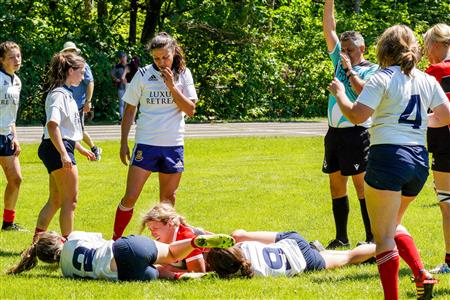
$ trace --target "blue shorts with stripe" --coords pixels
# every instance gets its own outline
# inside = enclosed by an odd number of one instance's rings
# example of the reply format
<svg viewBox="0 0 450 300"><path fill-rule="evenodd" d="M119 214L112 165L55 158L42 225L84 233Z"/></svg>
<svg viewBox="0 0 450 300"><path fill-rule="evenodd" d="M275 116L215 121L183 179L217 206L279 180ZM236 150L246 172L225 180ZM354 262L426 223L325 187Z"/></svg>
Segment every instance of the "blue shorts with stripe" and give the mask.
<svg viewBox="0 0 450 300"><path fill-rule="evenodd" d="M428 153L425 147L421 146L406 146L389 144L371 145L369 152L369 158L365 176L366 183L372 187L380 190L401 191L403 196L417 196L427 180L429 164L428 159Z"/></svg>
<svg viewBox="0 0 450 300"><path fill-rule="evenodd" d="M158 254L158 250L154 241L146 236L132 235L118 239L113 244L112 249L118 272L118 280L123 281L148 281L157 279L159 275L158 270L153 265L156 261Z"/></svg>
<svg viewBox="0 0 450 300"><path fill-rule="evenodd" d="M184 171L184 146L155 146L143 144L136 144L134 148L131 163L133 165L152 172L157 172L169 174L180 173Z"/></svg>
<svg viewBox="0 0 450 300"><path fill-rule="evenodd" d="M306 267L305 271L320 270L325 269L326 265L325 261L318 251L310 246L309 242L295 231L291 231L287 232L281 232L277 233L276 237L275 242L285 239L291 239L296 241L303 255L306 262Z"/></svg>

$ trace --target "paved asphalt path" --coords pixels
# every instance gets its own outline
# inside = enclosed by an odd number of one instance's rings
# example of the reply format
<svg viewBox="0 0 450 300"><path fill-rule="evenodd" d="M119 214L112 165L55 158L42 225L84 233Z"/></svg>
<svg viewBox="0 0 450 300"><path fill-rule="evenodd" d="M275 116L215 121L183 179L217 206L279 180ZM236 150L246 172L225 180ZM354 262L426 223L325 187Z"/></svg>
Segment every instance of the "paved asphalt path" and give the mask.
<svg viewBox="0 0 450 300"><path fill-rule="evenodd" d="M186 129L185 138L191 138L228 137L261 136L324 136L327 129L327 125L326 121L317 121L315 122L284 122L280 123L276 122L246 123L216 123L194 124L186 124ZM96 125L94 126L86 126L86 130L91 136L94 141L109 140L120 140L120 125ZM38 126L36 127L18 127L17 132L20 142L37 142L41 139L43 131L43 127ZM134 137L134 125L130 133L130 137Z"/></svg>

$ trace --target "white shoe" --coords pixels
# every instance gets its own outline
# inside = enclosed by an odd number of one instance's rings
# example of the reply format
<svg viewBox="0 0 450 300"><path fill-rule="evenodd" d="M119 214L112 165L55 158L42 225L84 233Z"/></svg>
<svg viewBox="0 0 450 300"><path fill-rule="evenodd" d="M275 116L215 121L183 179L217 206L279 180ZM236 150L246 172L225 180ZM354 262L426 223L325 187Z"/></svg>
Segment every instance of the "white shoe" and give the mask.
<svg viewBox="0 0 450 300"><path fill-rule="evenodd" d="M429 271L430 273L435 274L450 274L450 267L445 263L437 266L433 269Z"/></svg>

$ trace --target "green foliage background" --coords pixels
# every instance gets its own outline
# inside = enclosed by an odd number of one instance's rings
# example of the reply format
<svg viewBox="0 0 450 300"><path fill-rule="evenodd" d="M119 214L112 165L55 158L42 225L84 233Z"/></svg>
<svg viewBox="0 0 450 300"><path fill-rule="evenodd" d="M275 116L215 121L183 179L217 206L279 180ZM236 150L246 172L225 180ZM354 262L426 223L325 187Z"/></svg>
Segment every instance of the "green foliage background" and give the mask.
<svg viewBox="0 0 450 300"><path fill-rule="evenodd" d="M188 67L192 70L198 91L200 100L194 120L257 120L324 116L326 112L326 87L333 74L323 39L321 22L324 0L250 0L246 1L184 0L172 1L160 0L163 4L157 31L168 31L177 38L185 50ZM111 83L109 72L116 59L115 55L118 50L126 51L129 55L140 55L145 65L151 62L144 45L128 43L129 11L130 1L107 0L108 13L107 17L98 17L94 0L90 17L83 15L84 1L78 0L31 1L25 0L1 0L0 5L0 41L13 40L21 44L24 62L19 74L23 83L23 88L19 119L19 123L32 123L42 119L42 96L46 65L54 53L62 49L63 42L73 40L81 50L93 70L95 79L94 103L97 121L113 121L117 119L118 104L116 98L116 92ZM401 23L411 26L419 36L435 23L443 22L450 23L450 0L360 0L360 13L354 13L354 0L336 0L337 32L353 29L363 32L368 46L367 58L374 61L374 46L377 36L390 25ZM141 32L146 8L152 1L140 0L137 26L138 36Z"/></svg>

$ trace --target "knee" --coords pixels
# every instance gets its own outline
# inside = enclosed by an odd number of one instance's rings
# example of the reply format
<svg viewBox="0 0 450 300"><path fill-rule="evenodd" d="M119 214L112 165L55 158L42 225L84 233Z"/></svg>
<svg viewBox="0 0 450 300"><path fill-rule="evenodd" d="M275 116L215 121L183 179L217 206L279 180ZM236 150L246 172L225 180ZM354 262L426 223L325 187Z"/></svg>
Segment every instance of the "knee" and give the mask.
<svg viewBox="0 0 450 300"><path fill-rule="evenodd" d="M160 202L168 202L172 203L173 206L176 200L176 191L174 191L172 192L161 194L160 198Z"/></svg>
<svg viewBox="0 0 450 300"><path fill-rule="evenodd" d="M407 229L403 225L399 224L398 224L396 228L396 232L395 233L396 235L401 234L403 234L410 235Z"/></svg>
<svg viewBox="0 0 450 300"><path fill-rule="evenodd" d="M9 180L8 183L9 184L14 187L19 188L21 184L23 179L22 176L18 175L14 177Z"/></svg>

